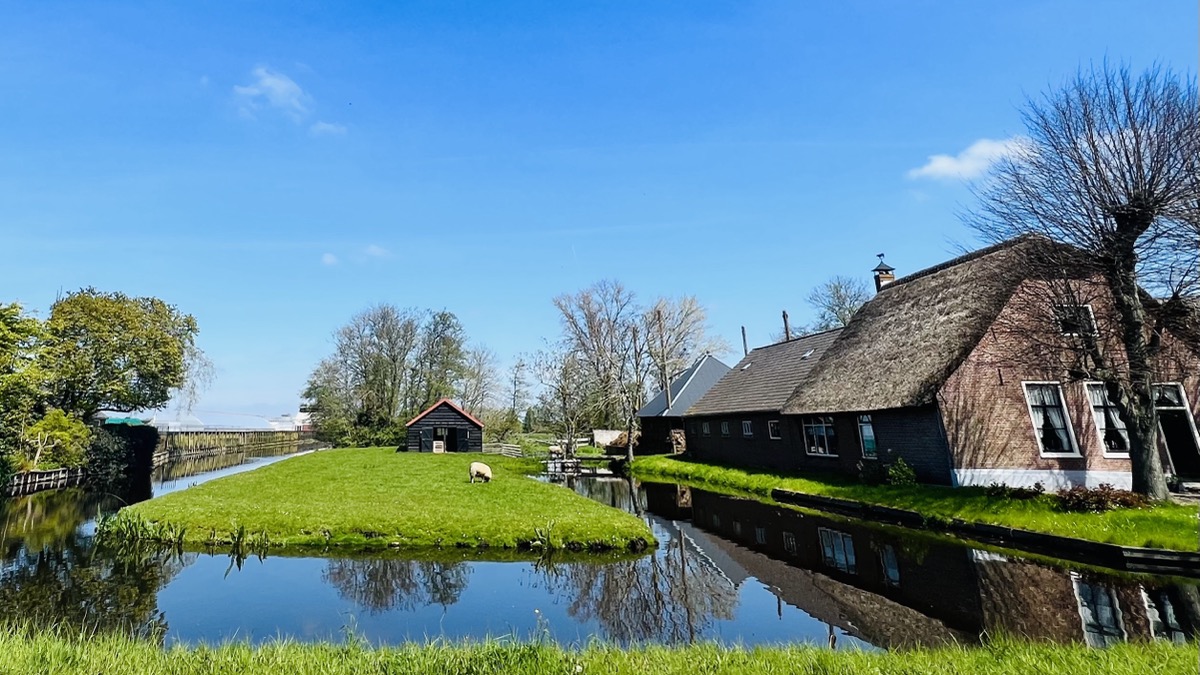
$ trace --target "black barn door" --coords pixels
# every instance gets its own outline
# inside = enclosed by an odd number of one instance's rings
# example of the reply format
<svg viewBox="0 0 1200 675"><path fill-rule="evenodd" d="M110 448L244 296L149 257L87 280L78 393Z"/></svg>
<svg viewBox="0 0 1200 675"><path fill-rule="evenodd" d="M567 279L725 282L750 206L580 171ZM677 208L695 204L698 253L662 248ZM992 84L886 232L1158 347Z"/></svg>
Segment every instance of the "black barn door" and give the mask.
<svg viewBox="0 0 1200 675"><path fill-rule="evenodd" d="M433 429L429 428L425 428L420 431L420 452L433 452Z"/></svg>

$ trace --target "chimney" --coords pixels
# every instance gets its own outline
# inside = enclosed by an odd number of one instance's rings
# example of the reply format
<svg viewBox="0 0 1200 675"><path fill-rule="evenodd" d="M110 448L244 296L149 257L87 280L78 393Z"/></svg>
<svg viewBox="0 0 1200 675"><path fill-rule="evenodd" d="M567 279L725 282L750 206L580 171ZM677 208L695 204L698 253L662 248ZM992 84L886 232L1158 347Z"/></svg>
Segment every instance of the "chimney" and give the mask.
<svg viewBox="0 0 1200 675"><path fill-rule="evenodd" d="M744 356L748 354L748 347L747 336L745 326L741 327L742 340L743 344Z"/></svg>
<svg viewBox="0 0 1200 675"><path fill-rule="evenodd" d="M894 268L888 265L884 261L884 254L881 253L876 255L879 259L879 263L873 270L876 288L877 292L895 281Z"/></svg>
<svg viewBox="0 0 1200 675"><path fill-rule="evenodd" d="M785 309L782 314L785 341L790 341L791 339L790 326L788 313Z"/></svg>

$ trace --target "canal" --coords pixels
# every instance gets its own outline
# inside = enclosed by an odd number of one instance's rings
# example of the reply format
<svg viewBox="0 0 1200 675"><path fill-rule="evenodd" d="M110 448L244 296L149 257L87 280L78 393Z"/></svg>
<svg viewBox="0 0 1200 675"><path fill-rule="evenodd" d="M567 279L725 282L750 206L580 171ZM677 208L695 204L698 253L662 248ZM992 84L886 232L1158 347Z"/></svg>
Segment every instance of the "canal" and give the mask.
<svg viewBox="0 0 1200 675"><path fill-rule="evenodd" d="M137 495L96 495L77 489L43 493L0 503L0 619L69 627L73 630L112 630L188 644L236 639L258 642L284 637L302 641L341 640L350 634L376 645L435 639L532 638L573 645L596 639L621 643L808 643L838 648L893 649L950 642L977 644L1001 633L1101 647L1121 640L1187 640L1200 626L1200 594L1193 583L1173 578L1122 575L966 546L954 540L807 513L680 486L601 478L572 480L570 486L585 496L645 517L661 545L644 556L505 561L461 551L359 556L274 555L238 560L223 554L188 553L117 557L97 550L93 543L96 515L128 503L283 459L286 455L250 452L162 466Z"/></svg>

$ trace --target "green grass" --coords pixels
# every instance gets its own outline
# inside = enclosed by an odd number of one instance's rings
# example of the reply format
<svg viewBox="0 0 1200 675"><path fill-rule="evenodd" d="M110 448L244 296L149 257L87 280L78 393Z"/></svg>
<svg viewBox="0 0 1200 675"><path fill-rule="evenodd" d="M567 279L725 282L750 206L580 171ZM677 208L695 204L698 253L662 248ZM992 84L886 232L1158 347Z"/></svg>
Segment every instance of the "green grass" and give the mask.
<svg viewBox="0 0 1200 675"><path fill-rule="evenodd" d="M604 550L638 548L654 541L648 526L638 518L587 499L563 487L538 482L525 475L536 463L493 455L398 453L388 448L328 450L294 458L242 474L226 477L123 509L120 518L139 518L184 529L184 545L211 545L236 543L242 534L261 544L264 533L271 546L390 548L441 546ZM468 465L475 460L490 464L494 478L490 483L468 483Z"/></svg>
<svg viewBox="0 0 1200 675"><path fill-rule="evenodd" d="M455 675L511 674L516 675L567 674L745 674L863 673L1006 674L1168 674L1197 672L1196 644L1176 646L1163 642L1121 644L1101 651L1078 645L1032 644L1003 640L983 648L953 647L895 652L834 651L808 646L741 648L707 644L684 647L640 647L627 649L597 644L577 649L566 649L545 643L497 640L478 643L431 643L372 649L352 640L346 644L274 642L256 648L243 643L161 649L153 642L114 636L84 637L10 631L0 634L0 672L73 674L116 673L170 673L179 675L217 673L357 674L420 673Z"/></svg>
<svg viewBox="0 0 1200 675"><path fill-rule="evenodd" d="M1118 509L1102 513L1069 513L1058 510L1051 495L1027 500L988 497L982 488L927 486L867 486L850 480L831 477L803 477L762 470L725 467L675 459L668 456L649 456L635 459L633 473L638 477L682 482L736 491L769 498L772 489L780 488L808 494L835 497L914 511L928 516L999 525L1113 544L1194 551L1200 546L1200 530L1195 506L1166 503L1143 509Z"/></svg>

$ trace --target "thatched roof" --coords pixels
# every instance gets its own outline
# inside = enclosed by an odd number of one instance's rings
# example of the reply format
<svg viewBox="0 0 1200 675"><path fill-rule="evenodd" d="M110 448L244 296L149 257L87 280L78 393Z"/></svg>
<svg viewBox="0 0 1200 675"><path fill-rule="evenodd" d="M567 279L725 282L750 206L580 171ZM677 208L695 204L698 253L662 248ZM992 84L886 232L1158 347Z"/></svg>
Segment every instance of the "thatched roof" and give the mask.
<svg viewBox="0 0 1200 675"><path fill-rule="evenodd" d="M701 415L780 410L797 385L820 359L828 347L835 342L842 329L834 329L767 346L754 349L729 371L697 402L687 411L687 415Z"/></svg>
<svg viewBox="0 0 1200 675"><path fill-rule="evenodd" d="M668 408L667 390L660 391L644 406L637 413L637 417L680 417L730 370L728 366L714 356L706 354L691 366L671 380L669 387L671 392L671 404Z"/></svg>
<svg viewBox="0 0 1200 675"><path fill-rule="evenodd" d="M918 406L931 403L940 387L978 343L1022 281L1031 275L1031 260L1064 261L1080 252L1042 237L1028 235L985 248L896 280L881 290L859 310L801 385L799 376L792 379L799 385L782 410L789 414L851 412Z"/></svg>

